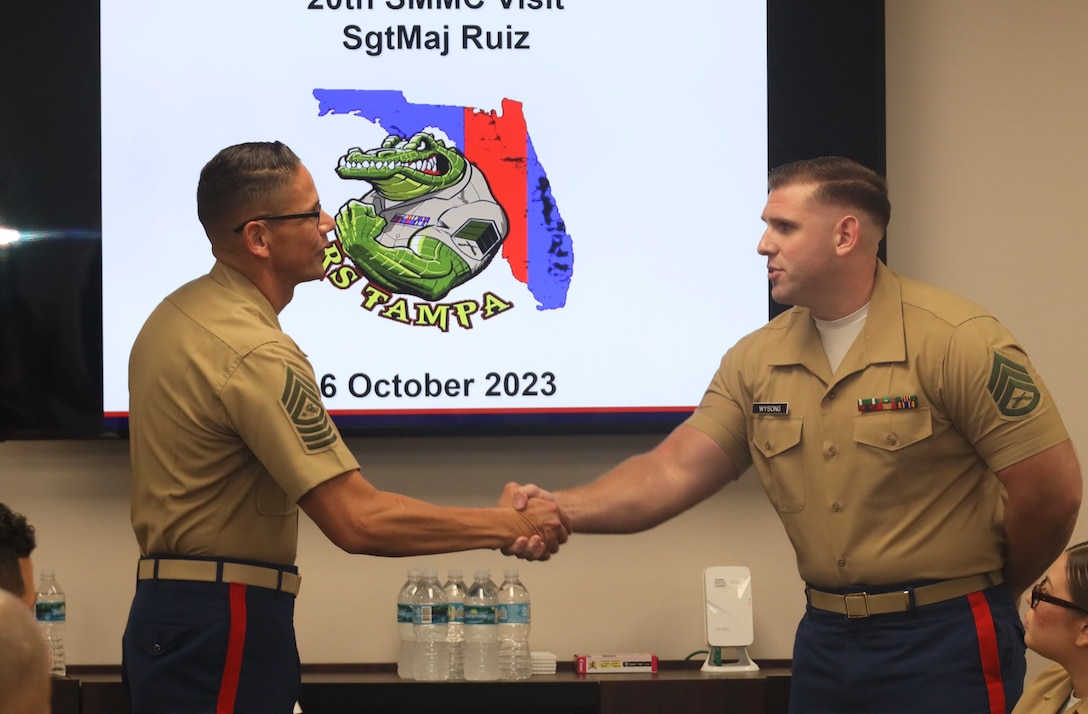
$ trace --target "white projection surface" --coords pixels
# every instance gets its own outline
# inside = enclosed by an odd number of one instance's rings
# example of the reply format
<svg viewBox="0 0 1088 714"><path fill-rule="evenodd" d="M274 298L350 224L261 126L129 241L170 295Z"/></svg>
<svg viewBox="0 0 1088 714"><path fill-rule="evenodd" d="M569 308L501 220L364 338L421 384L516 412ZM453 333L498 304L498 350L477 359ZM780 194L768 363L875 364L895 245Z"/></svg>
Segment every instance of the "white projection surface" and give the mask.
<svg viewBox="0 0 1088 714"><path fill-rule="evenodd" d="M471 418L483 424L528 416L552 419L639 419L639 415L684 414L698 403L725 349L768 318L765 261L756 253L767 174L766 3L735 0L195 0L175 3L101 0L102 112L104 411L116 421L128 415L127 364L131 344L147 315L167 293L209 270L214 260L196 213L195 190L200 169L218 150L239 142L281 140L296 152L313 175L325 210L355 219L332 234L325 279L300 285L279 320L311 360L329 412L342 424L407 424Z"/></svg>

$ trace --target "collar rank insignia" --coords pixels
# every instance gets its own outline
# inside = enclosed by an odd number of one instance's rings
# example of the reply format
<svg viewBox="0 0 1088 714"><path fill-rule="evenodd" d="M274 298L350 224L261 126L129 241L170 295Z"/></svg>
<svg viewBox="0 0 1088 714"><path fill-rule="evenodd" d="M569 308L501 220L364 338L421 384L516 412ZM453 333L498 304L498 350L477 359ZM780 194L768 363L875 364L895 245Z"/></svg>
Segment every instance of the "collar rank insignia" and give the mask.
<svg viewBox="0 0 1088 714"><path fill-rule="evenodd" d="M1025 416L1034 410L1040 402L1041 396L1039 389L1034 383L1030 373L1025 367L995 352L991 372L987 388L1001 413L1009 417Z"/></svg>

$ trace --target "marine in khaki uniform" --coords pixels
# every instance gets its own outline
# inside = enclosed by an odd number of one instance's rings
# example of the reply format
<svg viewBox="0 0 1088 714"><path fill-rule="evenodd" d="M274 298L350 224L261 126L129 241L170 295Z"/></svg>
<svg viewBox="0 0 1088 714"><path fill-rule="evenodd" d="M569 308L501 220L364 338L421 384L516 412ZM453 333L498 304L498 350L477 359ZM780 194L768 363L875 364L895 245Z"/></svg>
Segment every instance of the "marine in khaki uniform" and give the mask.
<svg viewBox="0 0 1088 714"><path fill-rule="evenodd" d="M730 348L696 412L651 452L633 457L587 485L552 494L532 484L521 489L515 503L555 499L579 532L631 532L650 528L710 496L753 465L794 546L809 605L795 638L791 692L791 713L892 712L1009 712L1020 694L1025 669L1022 627L1014 601L1060 552L1072 531L1081 498L1080 467L1052 399L1020 345L996 319L965 299L895 275L878 260L878 246L891 216L885 180L849 159L832 157L789 164L772 172L758 252L766 257L773 299L794 307Z"/></svg>
<svg viewBox="0 0 1088 714"><path fill-rule="evenodd" d="M203 168L197 190L198 213L217 259L209 274L180 287L155 308L135 341L130 359L130 446L132 465L132 523L141 550L136 591L123 641L123 671L133 713L181 711L290 712L299 695L300 679L292 612L300 581L295 562L300 507L335 545L351 553L394 556L490 548L512 553L515 540L529 538L532 546L516 550L523 557L546 559L567 539L567 524L553 503L527 512L511 508L512 483L496 508L446 508L376 489L365 478L322 405L312 367L299 347L280 328L277 315L290 303L296 284L321 278L332 218L322 209L312 177L291 150L279 142L244 144L225 148Z"/></svg>
<svg viewBox="0 0 1088 714"><path fill-rule="evenodd" d="M1004 488L993 473L1069 439L1053 401L1018 345L1000 323L972 303L935 288L896 276L880 263L864 327L832 377L811 312L797 307L739 342L725 357L699 407L686 423L711 437L741 470L752 463L797 552L799 573L811 587L823 589L945 579L990 572L1001 575L1006 544L1001 532ZM767 412L761 406L783 404L787 413Z"/></svg>

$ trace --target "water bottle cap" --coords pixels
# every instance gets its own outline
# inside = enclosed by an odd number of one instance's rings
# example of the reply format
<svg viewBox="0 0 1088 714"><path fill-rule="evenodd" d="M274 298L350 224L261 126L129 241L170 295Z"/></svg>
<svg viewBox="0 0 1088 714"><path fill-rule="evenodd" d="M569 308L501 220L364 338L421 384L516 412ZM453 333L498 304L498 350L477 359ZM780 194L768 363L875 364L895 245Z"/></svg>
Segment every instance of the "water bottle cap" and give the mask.
<svg viewBox="0 0 1088 714"><path fill-rule="evenodd" d="M509 580L518 579L519 575L519 570L514 568L507 568L504 572L505 578Z"/></svg>
<svg viewBox="0 0 1088 714"><path fill-rule="evenodd" d="M425 568L422 574L424 578L433 578L437 579L437 570L434 568Z"/></svg>
<svg viewBox="0 0 1088 714"><path fill-rule="evenodd" d="M40 572L42 578L51 579L55 577L55 572L53 568L42 568Z"/></svg>
<svg viewBox="0 0 1088 714"><path fill-rule="evenodd" d="M477 569L474 573L474 577L479 580L484 580L490 578L491 573L490 569L483 568Z"/></svg>
<svg viewBox="0 0 1088 714"><path fill-rule="evenodd" d="M419 578L422 574L422 570L418 568L412 568L408 570L408 578Z"/></svg>
<svg viewBox="0 0 1088 714"><path fill-rule="evenodd" d="M463 572L459 569L450 569L448 572L448 578L452 579L456 578L459 579L463 577Z"/></svg>

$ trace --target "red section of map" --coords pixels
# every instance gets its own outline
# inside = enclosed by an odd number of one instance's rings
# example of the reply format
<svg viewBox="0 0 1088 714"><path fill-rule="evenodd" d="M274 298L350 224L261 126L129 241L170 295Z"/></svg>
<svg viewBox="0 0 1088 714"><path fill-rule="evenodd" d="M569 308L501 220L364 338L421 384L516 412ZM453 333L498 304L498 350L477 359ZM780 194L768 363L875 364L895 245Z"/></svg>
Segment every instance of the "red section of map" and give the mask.
<svg viewBox="0 0 1088 714"><path fill-rule="evenodd" d="M495 198L505 211L509 225L508 235L503 245L503 257L509 263L513 276L522 283L528 283L527 234L527 131L521 103L507 99L503 99L501 117L496 111L486 112L466 108L464 119L464 152L467 159L483 172Z"/></svg>

